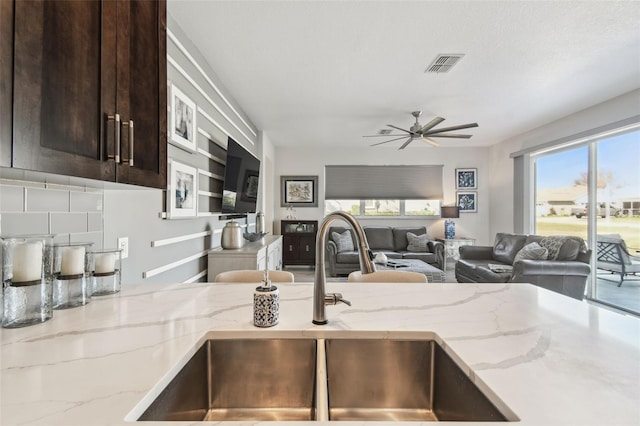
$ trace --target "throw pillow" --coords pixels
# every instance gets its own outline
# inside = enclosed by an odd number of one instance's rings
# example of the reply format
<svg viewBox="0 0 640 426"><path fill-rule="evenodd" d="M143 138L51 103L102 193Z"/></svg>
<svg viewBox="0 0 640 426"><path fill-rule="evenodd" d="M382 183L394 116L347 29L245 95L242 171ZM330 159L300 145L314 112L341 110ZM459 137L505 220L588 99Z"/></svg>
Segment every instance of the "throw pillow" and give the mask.
<svg viewBox="0 0 640 426"><path fill-rule="evenodd" d="M556 260L560 251L560 249L567 238L566 236L549 236L542 239L539 244L543 247L548 248L548 260Z"/></svg>
<svg viewBox="0 0 640 426"><path fill-rule="evenodd" d="M548 249L542 246L536 242L532 242L532 243L525 245L516 255L514 259L514 264L520 260L546 260L548 257Z"/></svg>
<svg viewBox="0 0 640 426"><path fill-rule="evenodd" d="M416 252L429 252L428 246L428 242L431 241L428 235L429 234L417 235L410 232L407 232L406 236L407 236L408 243L407 247L407 251Z"/></svg>
<svg viewBox="0 0 640 426"><path fill-rule="evenodd" d="M340 234L336 232L332 232L332 239L336 244L338 252L354 251L354 245L351 236L350 231L347 230Z"/></svg>

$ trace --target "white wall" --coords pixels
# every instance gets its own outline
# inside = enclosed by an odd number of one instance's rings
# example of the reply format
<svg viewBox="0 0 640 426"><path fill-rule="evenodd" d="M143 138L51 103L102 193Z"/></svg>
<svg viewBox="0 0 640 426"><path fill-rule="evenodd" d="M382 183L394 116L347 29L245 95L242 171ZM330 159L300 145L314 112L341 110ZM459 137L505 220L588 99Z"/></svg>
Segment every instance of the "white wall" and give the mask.
<svg viewBox="0 0 640 426"><path fill-rule="evenodd" d="M349 148L329 149L321 147L309 148L275 147L275 174L273 178L273 186L275 193L275 219L279 228L279 221L286 218L286 208L280 207L280 175L317 175L319 179L319 203L317 208L296 208L296 219L321 220L324 215L324 165L444 165L444 204L455 204L455 168L478 167L478 213L461 213L461 217L455 220L457 236L475 238L479 244L494 240L488 234L490 209L489 198L490 188L489 181L490 171L488 167L490 153L488 148L436 148L422 147L410 148L400 151L394 148ZM359 221L364 225L419 226L427 226L429 234L433 237L442 237L444 232L444 220L406 219L374 219L364 218Z"/></svg>
<svg viewBox="0 0 640 426"><path fill-rule="evenodd" d="M275 233L274 223L275 209L276 203L279 203L279 196L277 193L277 187L272 185L276 175L275 162L275 148L267 134L261 131L259 135L260 144L262 151L261 163L262 167L260 181L264 188L260 190L263 202L259 206L258 210L264 212L264 221L265 231Z"/></svg>
<svg viewBox="0 0 640 426"><path fill-rule="evenodd" d="M572 136L634 116L640 113L640 88L610 100L578 112L504 141L491 147L487 167L490 171L489 176L491 190L488 195L488 201L491 206L491 211L489 225L489 234L494 235L498 232L513 232L514 212L513 161L510 154L526 149L550 143L556 140Z"/></svg>
<svg viewBox="0 0 640 426"><path fill-rule="evenodd" d="M128 236L130 256L123 263L123 283L141 282L154 284L159 283L203 281L207 279L207 250L220 245L221 232L227 220L219 220L219 213L209 212L208 195L201 193L198 199L198 216L181 219L166 219L160 218L164 208L163 191L159 190L121 187L122 189L104 191L104 240L107 247L115 247L118 237ZM217 145L226 146L227 136L231 136L253 154L260 156L261 152L259 134L249 119L215 74L198 49L186 36L180 27L168 15L168 35L167 46L168 60L167 73L169 84L177 87L197 105L198 111L196 123L199 130L197 136L198 151L185 150L174 144L168 145L168 157L206 172L216 173L216 165L206 155ZM223 188L210 187L203 183L213 180L201 173L199 177L199 189L205 192L221 192ZM241 219L236 220L253 231L254 215L249 215L247 220ZM269 201L258 195L259 205L268 205ZM266 165L267 170L272 169L271 165ZM262 194L266 188L259 188Z"/></svg>

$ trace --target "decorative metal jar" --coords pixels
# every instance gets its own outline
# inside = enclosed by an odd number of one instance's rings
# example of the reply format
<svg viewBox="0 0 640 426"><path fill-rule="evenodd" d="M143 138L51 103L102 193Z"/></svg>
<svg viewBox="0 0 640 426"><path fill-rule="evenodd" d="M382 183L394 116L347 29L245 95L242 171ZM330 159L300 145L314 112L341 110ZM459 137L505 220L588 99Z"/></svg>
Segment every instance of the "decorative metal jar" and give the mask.
<svg viewBox="0 0 640 426"><path fill-rule="evenodd" d="M229 221L222 230L221 245L223 249L238 249L244 246L243 230L239 223L233 221Z"/></svg>

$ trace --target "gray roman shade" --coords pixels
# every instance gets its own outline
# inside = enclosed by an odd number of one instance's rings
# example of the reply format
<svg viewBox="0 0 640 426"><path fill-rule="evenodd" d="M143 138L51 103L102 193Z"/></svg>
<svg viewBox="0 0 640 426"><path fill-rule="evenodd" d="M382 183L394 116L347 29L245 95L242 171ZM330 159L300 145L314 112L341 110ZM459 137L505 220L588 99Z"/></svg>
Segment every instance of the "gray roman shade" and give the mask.
<svg viewBox="0 0 640 426"><path fill-rule="evenodd" d="M443 165L396 165L390 166L340 165L338 166L325 166L325 199L428 199L435 200L443 198Z"/></svg>

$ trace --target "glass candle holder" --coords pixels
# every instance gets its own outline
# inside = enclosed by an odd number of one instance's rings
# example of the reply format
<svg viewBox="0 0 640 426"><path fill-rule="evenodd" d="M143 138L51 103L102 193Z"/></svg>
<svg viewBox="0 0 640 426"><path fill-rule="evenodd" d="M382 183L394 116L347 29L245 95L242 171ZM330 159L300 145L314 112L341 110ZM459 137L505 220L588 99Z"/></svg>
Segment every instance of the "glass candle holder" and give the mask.
<svg viewBox="0 0 640 426"><path fill-rule="evenodd" d="M121 288L121 261L122 249L105 249L103 250L95 250L89 253L89 262L92 273L91 282L92 280L92 295L97 296L113 294L119 292Z"/></svg>
<svg viewBox="0 0 640 426"><path fill-rule="evenodd" d="M3 304L2 327L13 328L28 326L46 321L53 316L52 306L53 254L53 235L38 235L36 236L14 236L1 238L2 254L2 306Z"/></svg>
<svg viewBox="0 0 640 426"><path fill-rule="evenodd" d="M93 243L54 244L54 256L53 309L66 309L84 305L90 302L91 294L91 288L90 284L91 270L87 255L91 249Z"/></svg>

